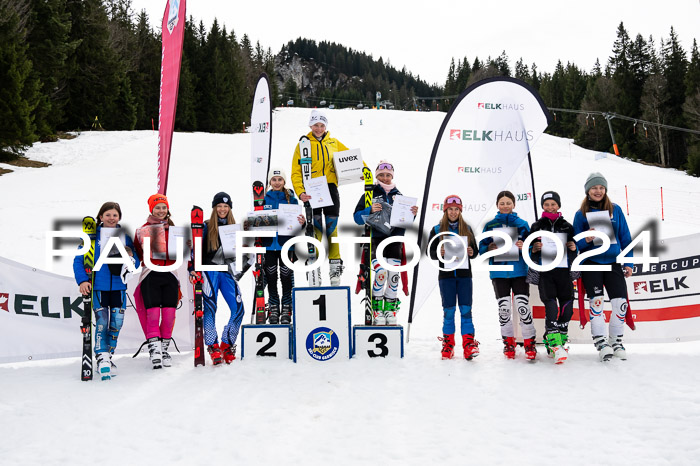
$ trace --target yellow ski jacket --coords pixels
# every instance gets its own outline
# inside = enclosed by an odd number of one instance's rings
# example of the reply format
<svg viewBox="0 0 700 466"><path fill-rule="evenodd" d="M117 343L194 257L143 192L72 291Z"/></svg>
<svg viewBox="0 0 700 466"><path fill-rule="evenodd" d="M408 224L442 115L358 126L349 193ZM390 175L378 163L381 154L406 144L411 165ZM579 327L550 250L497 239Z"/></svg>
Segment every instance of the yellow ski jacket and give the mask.
<svg viewBox="0 0 700 466"><path fill-rule="evenodd" d="M318 141L310 131L307 135L310 141L312 162L311 167L311 177L314 178L325 175L327 178L328 183L338 184L333 161L333 154L340 151L350 150L346 146L336 139L331 137L329 132L325 133L321 141ZM305 192L302 171L300 163L300 151L299 144L297 144L295 150L292 163L291 180L295 191L298 197Z"/></svg>

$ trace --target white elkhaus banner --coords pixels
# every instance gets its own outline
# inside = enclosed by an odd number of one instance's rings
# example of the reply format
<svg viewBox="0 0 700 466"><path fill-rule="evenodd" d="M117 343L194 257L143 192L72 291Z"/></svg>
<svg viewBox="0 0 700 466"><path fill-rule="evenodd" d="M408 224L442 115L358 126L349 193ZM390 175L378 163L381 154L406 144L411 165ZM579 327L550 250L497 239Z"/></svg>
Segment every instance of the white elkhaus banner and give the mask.
<svg viewBox="0 0 700 466"><path fill-rule="evenodd" d="M82 336L80 331L83 303L75 279L40 270L0 257L0 363L67 357L79 357L82 353ZM187 281L186 265L177 270L183 296L178 306L173 337L181 351L190 351L193 346L193 323L191 305L191 287ZM116 353L134 353L145 339L131 297L138 280L138 273L128 284L124 324L118 339ZM94 338L94 319L93 315L93 342Z"/></svg>
<svg viewBox="0 0 700 466"><path fill-rule="evenodd" d="M459 96L444 120L438 134L429 163L422 206L420 210L419 241L421 251L425 252L430 228L439 223L443 214L442 203L446 196L453 194L459 195L463 202L463 217L478 236L487 214L495 214L496 195L504 189L512 190L516 197L516 212L530 224L536 220L536 206L529 152L546 128L550 118L546 107L536 91L522 81L505 77L497 77L478 82L468 88ZM409 318L409 324L437 284L437 271L426 254L421 258L413 276L413 289Z"/></svg>
<svg viewBox="0 0 700 466"><path fill-rule="evenodd" d="M643 273L641 264L635 264L632 277L626 279L630 309L634 319L636 330L625 328L624 341L629 342L651 343L662 342L676 342L700 340L700 233L656 241L651 250L656 251L659 258L659 264L650 264L649 271ZM584 329L580 328L579 311L579 299L574 299L574 313L569 329L571 341L577 343L592 343L589 324ZM538 335L543 334L545 312L536 286L531 286L530 293L534 319ZM610 301L606 298L604 312L608 322L611 314ZM588 316L589 304L586 298L584 311Z"/></svg>

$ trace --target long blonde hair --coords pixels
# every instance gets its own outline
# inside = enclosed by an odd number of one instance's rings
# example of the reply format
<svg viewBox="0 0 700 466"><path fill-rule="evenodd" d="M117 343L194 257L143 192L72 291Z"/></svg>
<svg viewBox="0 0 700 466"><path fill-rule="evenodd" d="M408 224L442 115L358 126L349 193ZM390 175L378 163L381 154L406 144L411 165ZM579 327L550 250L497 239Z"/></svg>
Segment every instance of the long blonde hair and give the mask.
<svg viewBox="0 0 700 466"><path fill-rule="evenodd" d="M457 220L458 224L458 234L461 236L467 236L470 244L474 243L475 245L475 240L472 232L465 220L463 218L461 212L460 212ZM440 222L440 232L444 232L449 231L449 224L450 222L448 216L447 211L445 211L443 217Z"/></svg>
<svg viewBox="0 0 700 466"><path fill-rule="evenodd" d="M213 207L211 215L208 224L207 242L208 250L211 251L216 251L220 246L220 242L218 232L218 215L215 207ZM232 209L230 207L228 214L226 218L228 225L237 223L232 213Z"/></svg>

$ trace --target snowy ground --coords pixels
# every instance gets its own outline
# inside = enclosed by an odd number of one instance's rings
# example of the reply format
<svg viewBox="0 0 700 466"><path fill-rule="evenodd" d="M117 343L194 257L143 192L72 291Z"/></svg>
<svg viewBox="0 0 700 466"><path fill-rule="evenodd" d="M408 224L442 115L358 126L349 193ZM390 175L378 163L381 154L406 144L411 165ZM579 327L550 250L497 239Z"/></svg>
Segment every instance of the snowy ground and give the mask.
<svg viewBox="0 0 700 466"><path fill-rule="evenodd" d="M90 463L123 464L208 464L225 461L236 464L298 464L304 462L415 464L445 463L504 464L538 461L573 464L697 464L700 453L700 372L700 343L628 345L629 360L600 364L592 345L573 345L568 362L557 367L541 354L536 363L526 363L521 352L514 362L502 358L495 299L486 273L475 274L474 318L482 354L473 361L440 361L437 337L441 331L440 293L435 291L413 324L405 358L398 362L353 360L324 367L245 358L228 367L192 368L192 353L175 354L173 368L153 373L145 358L117 357L120 375L110 382L81 383L77 378L77 358L0 365L0 456L3 464ZM84 133L75 139L34 145L29 158L52 163L47 169L20 168L0 178L0 256L45 269L45 234L57 221L81 219L85 215L95 215L102 202L113 199L121 204L125 227L138 227L147 215L146 199L155 189L156 134L149 131ZM693 214L699 205L700 181L681 172L645 166L577 148L570 141L544 135L532 152L537 192L555 188L562 196L564 216L571 219L582 198L584 180L590 171L601 171L608 178L612 200L625 206L625 184L629 194L629 223L633 233L661 215L660 190L663 186L665 221L658 224L662 238L700 232L700 221ZM223 189L234 197L234 216L239 217L249 208L249 135L175 134L168 193L176 224L187 224L192 203L208 208L214 193ZM329 111L329 131L349 147L360 147L371 168L383 157L396 163L396 184L407 195L422 196L426 164L444 114L389 111ZM306 132L307 109L276 110L273 122L273 163L289 171L297 137ZM363 188L361 184L341 187L342 217L349 218ZM53 271L70 276L70 260L54 260ZM356 267L349 265L342 284L353 286ZM361 312L354 311L354 324L362 320ZM352 255L349 249L342 254L348 264Z"/></svg>

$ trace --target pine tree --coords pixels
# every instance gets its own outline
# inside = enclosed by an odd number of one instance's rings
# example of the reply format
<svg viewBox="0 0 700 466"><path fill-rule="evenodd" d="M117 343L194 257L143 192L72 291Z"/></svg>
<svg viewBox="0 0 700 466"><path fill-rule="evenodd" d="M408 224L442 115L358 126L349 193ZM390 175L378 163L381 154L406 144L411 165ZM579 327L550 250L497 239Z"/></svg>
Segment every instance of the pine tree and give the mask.
<svg viewBox="0 0 700 466"><path fill-rule="evenodd" d="M689 96L696 94L700 89L700 53L698 49L697 40L693 38L693 45L691 51L691 57L685 77L686 95Z"/></svg>
<svg viewBox="0 0 700 466"><path fill-rule="evenodd" d="M89 129L97 116L105 129L113 129L107 116L120 91L120 66L115 53L110 46L109 30L107 13L101 0L67 0L66 4L67 10L70 15L71 28L69 41L78 44L67 60L68 74L66 84L68 99L65 106L65 118L62 124L62 129Z"/></svg>
<svg viewBox="0 0 700 466"><path fill-rule="evenodd" d="M529 84L532 84L532 81L529 70L528 65L524 64L522 57L518 59L515 65L515 73L514 77L523 81Z"/></svg>
<svg viewBox="0 0 700 466"><path fill-rule="evenodd" d="M77 44L68 43L68 36L70 29L70 22L65 6L65 0L31 0L31 13L27 28L28 32L26 39L28 47L27 54L32 61L33 77L40 82L40 98L34 113L34 120L38 138L45 141L53 139L56 128L63 119L63 107L66 103L67 97L65 90L67 74L66 61L68 54L72 52Z"/></svg>
<svg viewBox="0 0 700 466"><path fill-rule="evenodd" d="M672 26L670 36L662 48L663 70L663 75L667 82L668 100L668 124L682 127L686 125L684 118L682 107L686 97L685 77L687 66L686 54L680 45L678 38ZM676 131L668 133L668 164L672 167L679 167L686 162L687 156L686 133Z"/></svg>
<svg viewBox="0 0 700 466"><path fill-rule="evenodd" d="M136 129L151 129L153 124L158 118L160 90L160 66L162 45L159 37L155 35L149 24L145 10L139 14L134 32L134 39L135 55L139 58L134 70L128 74L136 111ZM181 72L180 88L182 86L182 70ZM181 110L178 104L177 115Z"/></svg>
<svg viewBox="0 0 700 466"><path fill-rule="evenodd" d="M21 154L26 147L36 140L34 119L32 114L39 102L39 81L32 75L32 64L28 56L25 41L27 34L26 26L29 20L30 5L28 0L0 0L0 84L0 158L14 158Z"/></svg>

